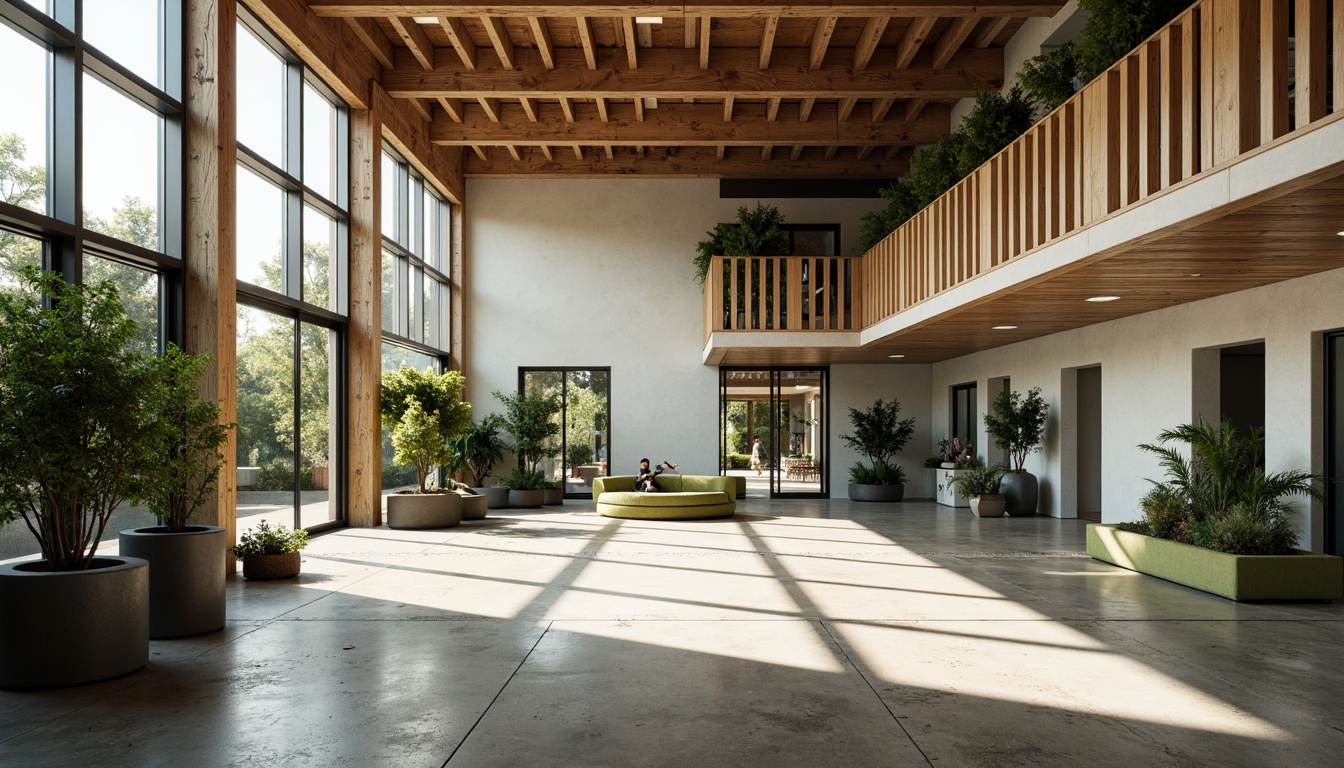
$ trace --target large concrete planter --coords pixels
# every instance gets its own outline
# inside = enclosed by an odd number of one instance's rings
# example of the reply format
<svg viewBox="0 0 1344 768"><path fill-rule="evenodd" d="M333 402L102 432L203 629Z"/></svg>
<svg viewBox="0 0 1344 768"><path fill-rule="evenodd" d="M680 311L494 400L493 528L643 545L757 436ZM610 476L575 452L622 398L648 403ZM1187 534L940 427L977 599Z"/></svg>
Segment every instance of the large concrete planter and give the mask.
<svg viewBox="0 0 1344 768"><path fill-rule="evenodd" d="M243 566L243 576L249 580L276 580L296 577L300 573L301 567L301 555L299 551L285 553L258 555L253 555L242 558Z"/></svg>
<svg viewBox="0 0 1344 768"><path fill-rule="evenodd" d="M93 682L129 673L146 666L149 656L149 562L134 557L96 558L92 570L65 572L44 571L45 561L31 561L0 566L0 688L42 688Z"/></svg>
<svg viewBox="0 0 1344 768"><path fill-rule="evenodd" d="M486 519L489 506L487 496L479 494L471 495L459 494L462 506L461 520L473 520Z"/></svg>
<svg viewBox="0 0 1344 768"><path fill-rule="evenodd" d="M904 485L874 485L849 483L848 488L848 496L852 501L873 502L899 502L903 500L904 490Z"/></svg>
<svg viewBox="0 0 1344 768"><path fill-rule="evenodd" d="M544 491L540 490L509 490L509 506L517 508L538 508L543 506L544 502Z"/></svg>
<svg viewBox="0 0 1344 768"><path fill-rule="evenodd" d="M500 509L509 507L509 495L510 489L506 486L489 486L485 487L473 487L473 491L486 497L489 509Z"/></svg>
<svg viewBox="0 0 1344 768"><path fill-rule="evenodd" d="M395 493L387 496L387 526L393 529L432 529L454 527L460 524L462 517L462 501L458 494L451 492L444 493Z"/></svg>
<svg viewBox="0 0 1344 768"><path fill-rule="evenodd" d="M1006 507L1006 499L1003 495L991 494L984 494L969 498L968 503L973 514L978 517L1003 517Z"/></svg>
<svg viewBox="0 0 1344 768"><path fill-rule="evenodd" d="M149 582L149 637L156 639L190 636L220 630L226 625L225 576L228 545L225 528L211 526L187 526L182 532L171 532L164 526L122 530L119 535L120 554L146 560L150 563Z"/></svg>
<svg viewBox="0 0 1344 768"><path fill-rule="evenodd" d="M1001 492L1007 499L1006 511L1009 516L1033 516L1037 514L1038 500L1038 482L1035 476L1027 472L1008 472L1003 477L1001 484Z"/></svg>
<svg viewBox="0 0 1344 768"><path fill-rule="evenodd" d="M564 491L562 487L555 489L543 489L543 504L546 506L563 505L564 501Z"/></svg>
<svg viewBox="0 0 1344 768"><path fill-rule="evenodd" d="M1092 557L1129 569L1238 601L1257 600L1324 600L1344 597L1344 558L1307 552L1278 556L1233 555L1165 539L1119 530L1110 525L1092 524L1087 526L1087 551Z"/></svg>

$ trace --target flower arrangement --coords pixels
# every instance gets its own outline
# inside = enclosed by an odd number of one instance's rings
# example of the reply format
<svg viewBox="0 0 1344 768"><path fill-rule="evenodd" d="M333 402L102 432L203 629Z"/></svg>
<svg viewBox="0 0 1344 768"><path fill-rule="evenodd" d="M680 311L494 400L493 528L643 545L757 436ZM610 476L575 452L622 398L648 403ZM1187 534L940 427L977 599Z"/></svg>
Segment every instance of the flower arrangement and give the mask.
<svg viewBox="0 0 1344 768"><path fill-rule="evenodd" d="M974 446L969 440L963 445L959 438L940 440L936 455L929 458L925 461L925 467L933 469L943 468L947 464L955 465L951 469L967 469L980 466L974 452Z"/></svg>

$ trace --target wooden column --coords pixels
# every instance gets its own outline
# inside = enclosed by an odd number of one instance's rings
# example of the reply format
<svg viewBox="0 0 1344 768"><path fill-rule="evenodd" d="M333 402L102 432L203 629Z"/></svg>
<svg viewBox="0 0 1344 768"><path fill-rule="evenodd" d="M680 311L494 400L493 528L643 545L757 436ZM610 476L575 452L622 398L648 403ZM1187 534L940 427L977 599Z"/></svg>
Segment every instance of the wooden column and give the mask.
<svg viewBox="0 0 1344 768"><path fill-rule="evenodd" d="M451 267L450 278L452 282L450 289L451 314L450 325L450 365L455 370L465 372L467 352L465 345L467 280L469 279L469 271L465 256L464 203L460 205L456 204L451 206Z"/></svg>
<svg viewBox="0 0 1344 768"><path fill-rule="evenodd" d="M186 4L185 79L186 136L185 279L185 348L189 353L213 355L198 388L202 397L220 403L223 423L236 422L236 340L235 181L236 174L235 71L236 2L232 0L191 0ZM236 432L231 432L224 450L225 462L216 493L207 499L192 520L226 528L229 547L236 537ZM235 558L227 557L226 572L236 571Z"/></svg>
<svg viewBox="0 0 1344 768"><path fill-rule="evenodd" d="M381 163L381 127L372 109L350 111L350 233L347 420L348 524L359 527L375 527L381 524L381 433L378 413L381 375L381 232L379 199Z"/></svg>

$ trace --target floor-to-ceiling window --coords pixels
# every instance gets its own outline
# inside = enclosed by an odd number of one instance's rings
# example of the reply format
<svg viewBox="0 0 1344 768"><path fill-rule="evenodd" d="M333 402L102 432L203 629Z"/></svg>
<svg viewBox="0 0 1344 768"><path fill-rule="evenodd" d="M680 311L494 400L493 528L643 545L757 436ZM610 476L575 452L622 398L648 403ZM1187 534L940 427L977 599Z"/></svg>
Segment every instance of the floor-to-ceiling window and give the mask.
<svg viewBox="0 0 1344 768"><path fill-rule="evenodd" d="M181 3L176 0L128 0L119 3L69 0L30 3L0 2L0 289L17 287L19 271L26 265L61 272L69 281L89 284L111 280L139 329L132 343L144 351L159 352L167 342L181 342L181 303L183 115L181 67ZM0 559L37 553L36 540L22 524L0 528ZM145 509L123 504L109 522L107 531L156 523Z"/></svg>
<svg viewBox="0 0 1344 768"><path fill-rule="evenodd" d="M404 366L441 371L449 367L450 344L452 239L452 212L449 202L404 158L390 146L383 146L381 175L382 281L382 366L385 371ZM414 467L394 464L390 430L382 429L382 488L386 491L410 487L417 481Z"/></svg>
<svg viewBox="0 0 1344 768"><path fill-rule="evenodd" d="M951 390L951 399L952 403L950 439L955 438L960 440L963 445L969 444L973 445L976 441L978 432L977 405L977 385L974 381L966 384L954 385Z"/></svg>
<svg viewBox="0 0 1344 768"><path fill-rule="evenodd" d="M544 460L541 467L547 481L561 485L568 496L590 495L593 478L607 476L611 465L610 436L608 429L608 417L610 413L610 368L521 368L519 388L526 393L560 397L561 409L553 418L561 426L560 438L554 445L554 455Z"/></svg>
<svg viewBox="0 0 1344 768"><path fill-rule="evenodd" d="M347 303L348 229L348 160L347 107L258 21L240 8L237 35L237 151L236 216L238 300L237 337L238 529L244 531L260 519L311 530L343 521L342 424L343 361Z"/></svg>

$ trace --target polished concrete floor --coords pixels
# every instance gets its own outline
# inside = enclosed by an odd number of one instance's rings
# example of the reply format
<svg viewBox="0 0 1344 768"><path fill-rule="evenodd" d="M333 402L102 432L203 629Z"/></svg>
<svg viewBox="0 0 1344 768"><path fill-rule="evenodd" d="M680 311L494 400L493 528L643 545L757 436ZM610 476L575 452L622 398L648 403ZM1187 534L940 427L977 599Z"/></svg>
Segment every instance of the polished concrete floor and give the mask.
<svg viewBox="0 0 1344 768"><path fill-rule="evenodd" d="M843 501L747 501L733 520L696 522L620 521L597 517L590 502L533 512L517 511L447 531L345 530L316 538L305 552L302 577L282 584L230 580L228 629L195 639L154 642L148 669L102 684L44 692L0 692L0 766L26 766L975 766L1338 766L1344 757L1344 604L1241 605L1090 560L1083 554L1084 524L1052 519L985 519L927 503L861 505Z"/></svg>

